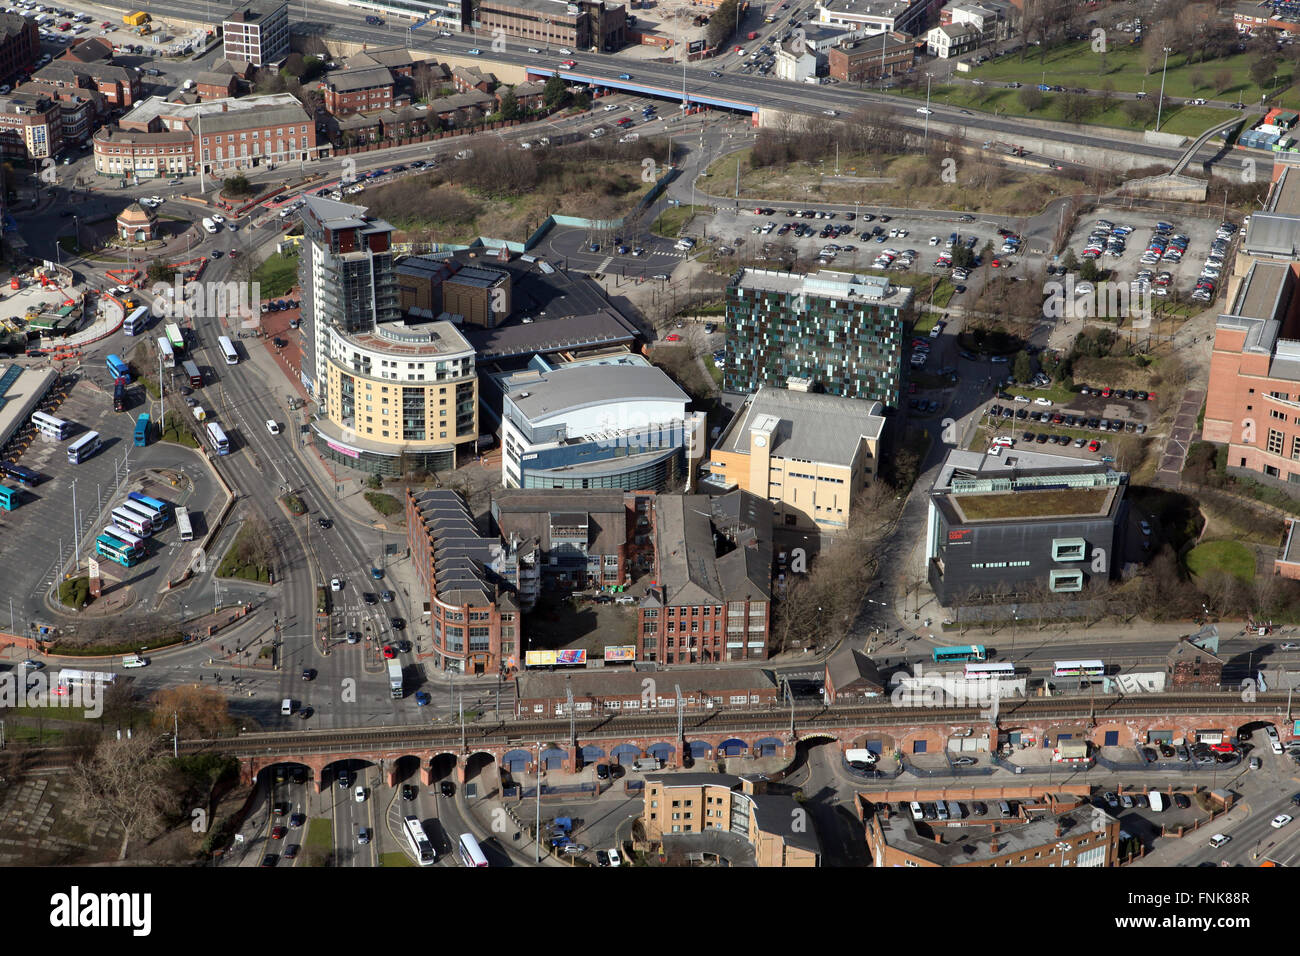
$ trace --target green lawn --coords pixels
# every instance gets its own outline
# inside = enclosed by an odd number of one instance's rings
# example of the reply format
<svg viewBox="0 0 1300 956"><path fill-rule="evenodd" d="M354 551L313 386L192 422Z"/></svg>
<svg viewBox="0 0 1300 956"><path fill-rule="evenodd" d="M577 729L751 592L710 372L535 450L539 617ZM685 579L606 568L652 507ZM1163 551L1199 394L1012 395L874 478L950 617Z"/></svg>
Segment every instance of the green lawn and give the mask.
<svg viewBox="0 0 1300 956"><path fill-rule="evenodd" d="M711 207L700 205L680 205L666 208L651 226L651 233L668 238L678 238L684 225L693 217L696 212L711 213Z"/></svg>
<svg viewBox="0 0 1300 956"><path fill-rule="evenodd" d="M1036 48L1021 60L1019 55L1004 56L975 68L968 76L988 81L1021 82L1028 86L1043 83L1100 90L1108 80L1117 92L1158 94L1161 82L1160 63L1150 75L1144 69L1144 52L1141 46L1127 44L1128 34L1115 34L1125 40L1112 44L1105 55L1093 52L1090 41L1080 41L1050 49L1043 58ZM1249 71L1258 54L1243 53L1203 63L1187 63L1184 55L1170 55L1164 79L1165 96L1178 100L1197 97L1259 104L1261 92L1287 89L1295 79L1293 66L1279 60L1277 83L1260 89L1250 78ZM1214 76L1225 71L1231 73L1231 81L1222 89L1215 89ZM1199 72L1201 83L1193 80Z"/></svg>
<svg viewBox="0 0 1300 956"><path fill-rule="evenodd" d="M932 312L925 312L919 314L912 330L912 335L927 335L931 331L938 320L940 314Z"/></svg>
<svg viewBox="0 0 1300 956"><path fill-rule="evenodd" d="M1199 576L1213 569L1219 569L1245 582L1252 580L1255 575L1255 557L1248 547L1237 541L1222 540L1206 542L1192 549L1186 556L1186 565L1192 573Z"/></svg>
<svg viewBox="0 0 1300 956"><path fill-rule="evenodd" d="M723 383L723 374L722 370L718 368L711 354L706 354L703 358L706 367L718 387L721 388Z"/></svg>
<svg viewBox="0 0 1300 956"><path fill-rule="evenodd" d="M932 103L987 112L996 115L1027 116L1060 122L1069 122L1062 114L1058 94L1046 93L1043 107L1032 113L1025 109L1019 98L1020 90L963 85L932 85L930 98ZM1185 106L1180 102L1164 112L1161 118L1160 132L1196 137L1206 129L1238 115L1237 111L1195 106ZM1136 130L1147 128L1147 124L1136 124L1125 114L1118 102L1108 110L1091 114L1082 125L1110 127ZM895 91L925 101L925 89L914 91Z"/></svg>
<svg viewBox="0 0 1300 956"><path fill-rule="evenodd" d="M297 272L299 257L296 253L288 256L274 253L258 266L253 275L253 280L259 284L262 298L274 298L285 295L297 282Z"/></svg>
<svg viewBox="0 0 1300 956"><path fill-rule="evenodd" d="M386 516L390 516L401 513L403 509L402 503L395 496L373 491L365 491L364 496L365 500L377 511Z"/></svg>
<svg viewBox="0 0 1300 956"><path fill-rule="evenodd" d="M387 868L392 867L411 867L415 865L405 853L399 851L380 854L380 866Z"/></svg>

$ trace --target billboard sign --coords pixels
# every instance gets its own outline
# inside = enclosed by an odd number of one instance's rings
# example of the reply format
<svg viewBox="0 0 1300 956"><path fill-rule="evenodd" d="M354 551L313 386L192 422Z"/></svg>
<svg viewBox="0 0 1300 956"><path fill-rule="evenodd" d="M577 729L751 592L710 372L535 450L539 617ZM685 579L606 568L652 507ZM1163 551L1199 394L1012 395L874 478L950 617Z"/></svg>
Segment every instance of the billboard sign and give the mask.
<svg viewBox="0 0 1300 956"><path fill-rule="evenodd" d="M625 646L606 646L604 649L604 660L607 662L634 662L636 658L635 655L635 645L627 645Z"/></svg>

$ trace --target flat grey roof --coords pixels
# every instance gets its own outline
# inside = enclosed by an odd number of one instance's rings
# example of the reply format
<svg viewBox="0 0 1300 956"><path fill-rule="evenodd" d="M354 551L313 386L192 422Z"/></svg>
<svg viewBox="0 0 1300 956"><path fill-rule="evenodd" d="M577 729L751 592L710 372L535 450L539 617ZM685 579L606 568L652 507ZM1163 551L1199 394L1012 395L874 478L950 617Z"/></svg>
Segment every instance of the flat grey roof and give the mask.
<svg viewBox="0 0 1300 956"><path fill-rule="evenodd" d="M847 466L851 463L863 438L878 440L885 424L881 403L830 395L794 391L764 385L747 400L740 414L735 417L717 445L720 451L749 454L750 428L765 415L778 419L780 423L773 435L771 452L782 457Z"/></svg>
<svg viewBox="0 0 1300 956"><path fill-rule="evenodd" d="M1085 803L1068 810L1053 814L1046 804L1022 804L1022 808L1034 814L1034 818L1019 825L1001 827L995 831L993 823L984 823L978 819L964 819L961 826L931 825L931 829L940 840L919 834L909 814L891 812L887 818L879 812L876 818L884 838L889 845L943 866L979 863L1013 853L1055 846L1057 842L1105 832L1093 826L1108 827L1116 818ZM1034 812L1035 806L1047 812Z"/></svg>
<svg viewBox="0 0 1300 956"><path fill-rule="evenodd" d="M932 487L937 493L951 489L954 473L963 472L979 478L1014 478L1027 474L1051 473L1074 474L1105 473L1109 469L1106 463L1041 452L1004 448L1002 455L996 456L974 450L955 449L949 452Z"/></svg>
<svg viewBox="0 0 1300 956"><path fill-rule="evenodd" d="M570 349L581 349L618 343L630 343L637 338L637 330L625 319L610 309L594 313L539 320L531 324L513 323L489 329L476 327L465 331L466 336L477 351L479 361L484 362L540 353Z"/></svg>

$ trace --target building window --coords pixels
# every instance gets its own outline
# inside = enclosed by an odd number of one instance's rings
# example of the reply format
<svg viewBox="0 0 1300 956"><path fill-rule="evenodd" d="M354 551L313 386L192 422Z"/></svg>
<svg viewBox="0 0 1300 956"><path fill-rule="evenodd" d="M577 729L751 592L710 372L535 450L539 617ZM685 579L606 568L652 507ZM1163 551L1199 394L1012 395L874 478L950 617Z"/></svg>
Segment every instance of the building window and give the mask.
<svg viewBox="0 0 1300 956"><path fill-rule="evenodd" d="M1267 441L1267 452L1274 455L1282 455L1284 447L1284 433L1274 429L1269 429Z"/></svg>
<svg viewBox="0 0 1300 956"><path fill-rule="evenodd" d="M1086 542L1081 538L1065 538L1063 539L1054 539L1052 543L1052 560L1059 562L1083 561L1086 555Z"/></svg>
<svg viewBox="0 0 1300 956"><path fill-rule="evenodd" d="M1079 570L1063 570L1061 571L1050 571L1049 576L1049 589L1053 592L1058 593L1083 591L1083 572Z"/></svg>

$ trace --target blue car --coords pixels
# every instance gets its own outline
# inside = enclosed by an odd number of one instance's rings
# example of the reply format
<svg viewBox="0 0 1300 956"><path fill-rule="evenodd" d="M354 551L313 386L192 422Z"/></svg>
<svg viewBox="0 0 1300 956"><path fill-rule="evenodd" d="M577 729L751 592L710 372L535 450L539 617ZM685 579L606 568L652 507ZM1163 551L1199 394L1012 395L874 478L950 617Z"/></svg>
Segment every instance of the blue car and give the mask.
<svg viewBox="0 0 1300 956"><path fill-rule="evenodd" d="M600 248L599 243L593 242L588 246L589 252L593 253L598 252Z"/></svg>
<svg viewBox="0 0 1300 956"><path fill-rule="evenodd" d="M426 706L430 704L431 698L428 692L421 691L416 693L415 698L417 706Z"/></svg>
<svg viewBox="0 0 1300 956"><path fill-rule="evenodd" d="M371 577L376 580L382 579L384 572L380 569L371 567L370 571Z"/></svg>
<svg viewBox="0 0 1300 956"><path fill-rule="evenodd" d="M632 75L625 73L621 73L618 78L621 80L632 80Z"/></svg>

